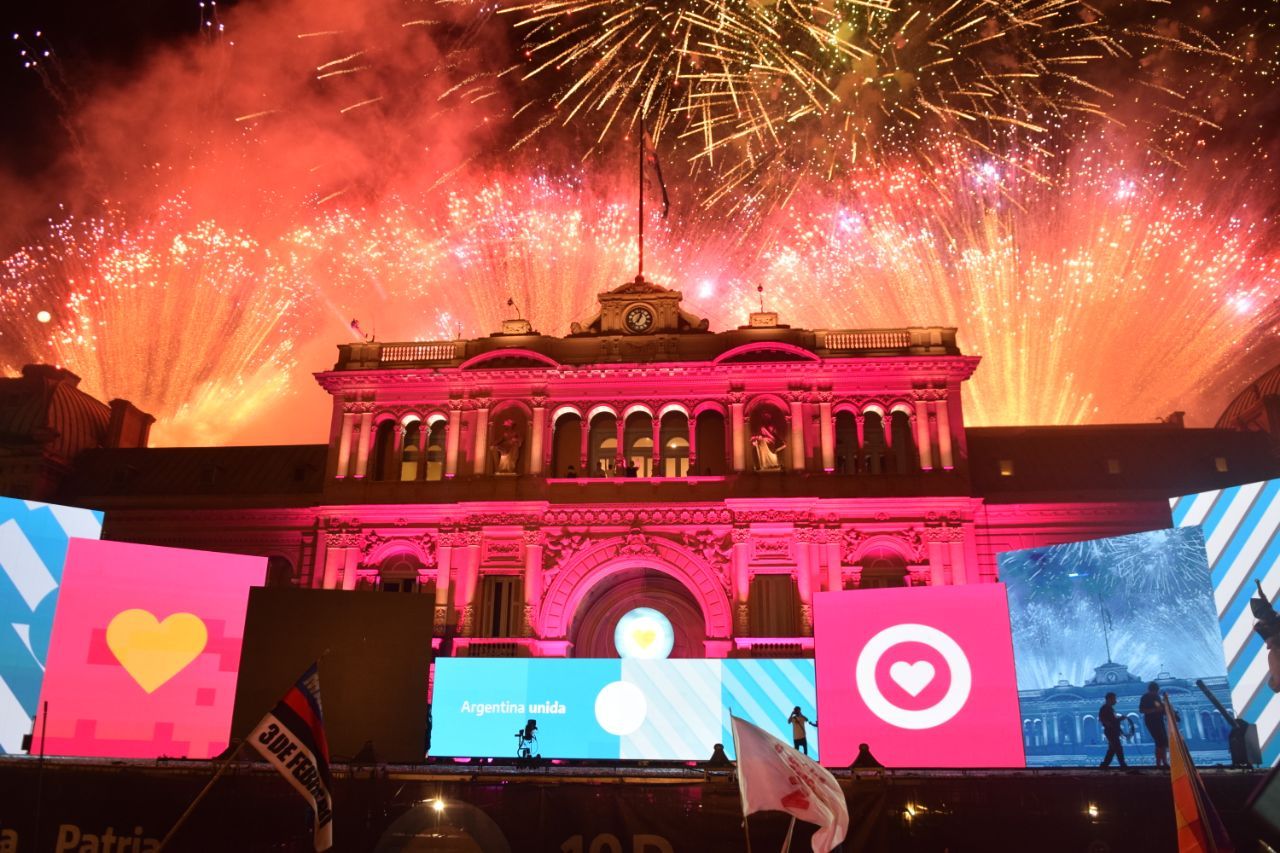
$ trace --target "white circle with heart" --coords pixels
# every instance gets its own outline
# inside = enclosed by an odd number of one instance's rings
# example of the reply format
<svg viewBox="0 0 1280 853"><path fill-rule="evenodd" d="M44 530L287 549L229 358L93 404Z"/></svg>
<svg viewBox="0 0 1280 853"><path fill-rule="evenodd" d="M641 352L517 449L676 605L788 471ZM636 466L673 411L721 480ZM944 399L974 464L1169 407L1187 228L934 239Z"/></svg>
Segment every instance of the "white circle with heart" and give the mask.
<svg viewBox="0 0 1280 853"><path fill-rule="evenodd" d="M615 647L620 658L645 659L664 659L669 657L674 645L674 631L670 620L658 610L648 607L639 607L629 611L620 618L614 632Z"/></svg>
<svg viewBox="0 0 1280 853"><path fill-rule="evenodd" d="M903 623L883 629L869 640L860 652L855 669L856 685L867 708L883 721L899 728L917 730L933 728L947 722L962 709L971 692L972 674L969 662L958 643L939 629L915 623ZM926 645L940 653L950 672L950 683L943 697L934 705L920 709L905 709L885 698L877 682L877 671L880 660L892 647L909 642ZM913 661L899 660L890 665L888 674L895 684L911 696L918 696L933 680L936 674L933 664L925 660Z"/></svg>

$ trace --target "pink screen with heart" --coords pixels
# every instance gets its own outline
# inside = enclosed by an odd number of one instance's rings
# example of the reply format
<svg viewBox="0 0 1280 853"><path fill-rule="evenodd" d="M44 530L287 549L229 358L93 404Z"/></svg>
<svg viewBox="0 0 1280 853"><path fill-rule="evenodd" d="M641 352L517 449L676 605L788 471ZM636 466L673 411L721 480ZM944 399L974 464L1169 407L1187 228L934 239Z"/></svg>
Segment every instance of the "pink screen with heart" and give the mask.
<svg viewBox="0 0 1280 853"><path fill-rule="evenodd" d="M164 756L206 758L221 752L228 743L249 588L264 582L266 558L73 538L68 551L41 697L49 705L45 752L56 755L143 758Z"/></svg>
<svg viewBox="0 0 1280 853"><path fill-rule="evenodd" d="M857 755L859 743L867 743L875 757L888 767L1020 767L1025 765L1007 598L1001 583L968 586L846 591L816 594L814 606L818 709L824 765L847 766Z"/></svg>

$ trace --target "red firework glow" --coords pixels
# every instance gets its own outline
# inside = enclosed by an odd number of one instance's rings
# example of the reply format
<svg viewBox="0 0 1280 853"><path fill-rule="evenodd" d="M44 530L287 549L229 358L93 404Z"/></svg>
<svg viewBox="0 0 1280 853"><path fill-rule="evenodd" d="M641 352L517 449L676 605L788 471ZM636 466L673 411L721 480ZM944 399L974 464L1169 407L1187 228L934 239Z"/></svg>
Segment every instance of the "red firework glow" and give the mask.
<svg viewBox="0 0 1280 853"><path fill-rule="evenodd" d="M549 121L572 79L502 73L521 58L510 17L471 5L436 5L429 20L399 3L319 4L284 0L228 13L223 34L161 50L124 81L64 88L60 71L42 78L67 104L67 161L42 178L2 177L10 197L29 200L5 225L0 367L11 372L27 361L55 362L77 371L95 396L128 398L159 417L155 439L168 444L323 440L328 400L308 374L329 364L354 315L383 341L483 335L498 327L510 295L543 333L560 334L590 310L595 294L634 275L634 201L628 141L619 136L579 164L602 134L592 110L574 122ZM1181 407L1208 421L1244 380L1278 355L1271 324L1280 283L1266 200L1271 178L1266 150L1232 137L1232 158L1220 156L1223 125L1244 124L1255 104L1245 96L1187 105L1179 125L1165 106L1135 112L1127 93L1154 81L1171 93L1223 72L1222 55L1251 57L1247 38L1209 50L1166 21L1172 44L1205 48L1147 53L1131 79L1107 69L1111 123L1054 122L993 141L945 134L928 146L920 128L895 125L909 152L833 174L830 157L774 158L727 194L724 172L709 173L694 139L667 143L676 208L669 221L653 220L645 270L651 279L682 290L690 306L720 328L741 323L759 284L791 325L839 327L915 324L957 325L965 348L984 357L967 402L970 423L1063 423L1145 420ZM1228 68L1237 82L1275 70L1252 60ZM65 211L33 233L31 222L50 198ZM836 145L827 123L805 145Z"/></svg>

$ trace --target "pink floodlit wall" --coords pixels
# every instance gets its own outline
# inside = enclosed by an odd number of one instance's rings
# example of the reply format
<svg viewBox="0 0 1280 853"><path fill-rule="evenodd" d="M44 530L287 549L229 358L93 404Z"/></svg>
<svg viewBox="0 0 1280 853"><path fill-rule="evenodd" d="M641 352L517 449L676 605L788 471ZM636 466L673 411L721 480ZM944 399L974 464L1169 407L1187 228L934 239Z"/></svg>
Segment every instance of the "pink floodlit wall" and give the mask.
<svg viewBox="0 0 1280 853"><path fill-rule="evenodd" d="M67 556L59 604L55 615L41 701L49 707L44 750L47 754L131 758L174 757L207 758L218 754L228 743L249 588L264 582L266 558L73 538Z"/></svg>
<svg viewBox="0 0 1280 853"><path fill-rule="evenodd" d="M815 642L818 688L818 717L823 739L823 764L846 767L857 756L859 743L867 743L875 757L888 767L1020 767L1025 765L1008 607L1003 584L983 584L975 586L869 590L819 593L815 601Z"/></svg>

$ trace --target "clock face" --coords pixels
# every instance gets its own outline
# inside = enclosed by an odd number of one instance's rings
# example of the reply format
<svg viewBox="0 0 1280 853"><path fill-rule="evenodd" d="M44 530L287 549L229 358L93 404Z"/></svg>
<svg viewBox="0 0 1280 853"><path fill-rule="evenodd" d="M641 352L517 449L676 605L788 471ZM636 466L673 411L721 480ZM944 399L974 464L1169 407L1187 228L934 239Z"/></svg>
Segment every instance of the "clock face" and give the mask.
<svg viewBox="0 0 1280 853"><path fill-rule="evenodd" d="M655 319L650 307L639 305L628 309L625 318L625 323L628 330L634 333L640 333L648 331L652 326Z"/></svg>

